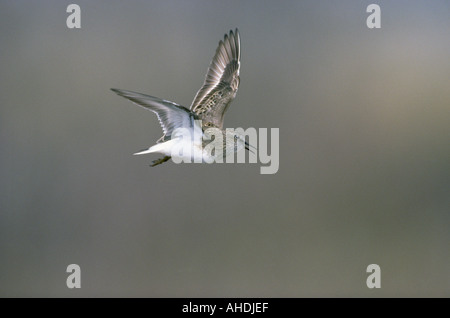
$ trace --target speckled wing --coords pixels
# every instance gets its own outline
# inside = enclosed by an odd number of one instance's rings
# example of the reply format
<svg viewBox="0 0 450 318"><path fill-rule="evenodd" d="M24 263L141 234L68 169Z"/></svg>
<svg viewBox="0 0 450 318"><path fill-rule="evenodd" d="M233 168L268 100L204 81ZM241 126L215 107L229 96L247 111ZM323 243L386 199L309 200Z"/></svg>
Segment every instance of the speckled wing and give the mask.
<svg viewBox="0 0 450 318"><path fill-rule="evenodd" d="M235 97L239 86L240 52L240 39L238 29L231 31L224 36L224 40L220 41L214 57L207 72L204 84L197 93L191 106L191 111L197 114L202 121L204 126L214 126L222 129L224 114L232 101Z"/></svg>
<svg viewBox="0 0 450 318"><path fill-rule="evenodd" d="M184 127L187 128L193 126L193 120L197 117L193 113L186 108L178 104L151 96L126 90L118 89L110 89L118 95L128 99L139 106L143 107L154 112L157 116L163 130L164 134L158 141L159 142L170 140L171 134L175 129Z"/></svg>

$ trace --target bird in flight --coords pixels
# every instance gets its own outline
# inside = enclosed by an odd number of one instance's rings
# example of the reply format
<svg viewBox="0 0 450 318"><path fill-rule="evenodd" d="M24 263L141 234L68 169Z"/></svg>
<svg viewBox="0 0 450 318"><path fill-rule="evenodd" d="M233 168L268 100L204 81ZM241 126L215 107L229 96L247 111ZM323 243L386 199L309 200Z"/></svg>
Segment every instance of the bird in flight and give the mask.
<svg viewBox="0 0 450 318"><path fill-rule="evenodd" d="M235 97L239 86L240 59L241 55L239 30L225 34L224 39L220 41L206 75L204 83L196 95L189 109L176 103L140 93L119 89L110 89L114 92L138 105L154 112L157 116L164 134L154 145L145 150L135 153L137 155L152 153L163 153L164 157L153 162L152 167L161 164L172 158L186 156L186 154L180 154L178 150L186 146L194 148L194 152L187 154L195 162L211 162L219 156L225 156L245 148L249 150L250 145L245 141L245 136L233 131L223 129L224 114ZM214 154L206 149L206 140L211 140L211 131L221 133L223 142L216 147ZM195 137L190 139L182 138L176 132L183 129Z"/></svg>

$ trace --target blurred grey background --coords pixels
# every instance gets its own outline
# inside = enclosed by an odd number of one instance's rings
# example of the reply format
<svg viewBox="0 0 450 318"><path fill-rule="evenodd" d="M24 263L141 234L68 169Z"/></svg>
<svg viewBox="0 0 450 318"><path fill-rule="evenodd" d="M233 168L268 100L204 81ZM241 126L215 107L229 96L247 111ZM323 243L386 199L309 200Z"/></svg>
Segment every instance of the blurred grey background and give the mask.
<svg viewBox="0 0 450 318"><path fill-rule="evenodd" d="M76 297L81 296L169 297L450 296L450 88L450 2L445 1L119 1L2 1L0 10L0 296ZM133 157L132 153L152 145L162 134L156 116L111 93L111 86L146 93L189 106L201 84L218 42L225 33L238 26L242 41L241 87L224 120L227 127L280 128L280 169L276 175L260 175L260 164L177 165L170 162L152 169L147 165L159 155ZM373 2L381 6L381 29L371 30L366 27L366 7ZM74 2L81 6L81 30L66 28L67 6ZM66 267L73 262L81 267L81 290L68 290ZM381 290L368 290L366 266L375 263L381 266Z"/></svg>

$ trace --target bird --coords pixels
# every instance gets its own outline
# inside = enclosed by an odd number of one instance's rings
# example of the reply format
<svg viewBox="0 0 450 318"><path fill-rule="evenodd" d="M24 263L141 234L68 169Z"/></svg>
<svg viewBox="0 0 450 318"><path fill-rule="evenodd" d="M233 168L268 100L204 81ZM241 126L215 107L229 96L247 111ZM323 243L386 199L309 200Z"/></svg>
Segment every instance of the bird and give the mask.
<svg viewBox="0 0 450 318"><path fill-rule="evenodd" d="M230 153L237 152L244 148L253 152L249 147L256 148L249 145L243 134L223 128L224 115L237 93L240 82L240 71L241 49L239 29L230 30L219 43L214 56L208 68L203 85L198 91L190 107L188 108L173 102L156 97L127 90L112 88L113 92L156 114L164 134L154 145L145 150L134 153L134 155L139 155L151 153L162 153L164 157L153 161L151 165L153 167L172 159L194 160L192 162L211 162L225 158ZM214 153L206 146L208 140L212 140L212 134L216 140ZM191 138L184 138L183 133L191 136ZM195 151L179 151L188 148ZM217 135L222 135L221 142Z"/></svg>

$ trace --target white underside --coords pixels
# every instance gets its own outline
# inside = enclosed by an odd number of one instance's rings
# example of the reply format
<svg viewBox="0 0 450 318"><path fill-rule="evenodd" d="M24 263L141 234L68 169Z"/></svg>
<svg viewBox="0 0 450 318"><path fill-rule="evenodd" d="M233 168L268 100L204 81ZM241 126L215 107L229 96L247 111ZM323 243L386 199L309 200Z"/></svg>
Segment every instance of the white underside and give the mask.
<svg viewBox="0 0 450 318"><path fill-rule="evenodd" d="M202 143L198 144L182 138L176 138L165 142L156 144L148 149L134 154L135 155L141 155L151 153L161 153L167 156L171 156L173 160L178 161L185 161L198 162L209 161L211 157L202 147Z"/></svg>
<svg viewBox="0 0 450 318"><path fill-rule="evenodd" d="M167 156L171 156L174 162L188 161L193 162L200 162L209 161L212 159L209 153L203 149L202 144L203 133L201 128L195 123L192 129L180 129L179 131L175 131L171 140L153 145L149 149L133 154L135 155L139 155L151 153L161 153Z"/></svg>

